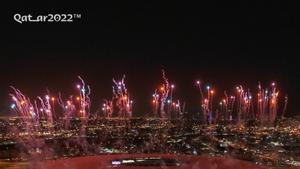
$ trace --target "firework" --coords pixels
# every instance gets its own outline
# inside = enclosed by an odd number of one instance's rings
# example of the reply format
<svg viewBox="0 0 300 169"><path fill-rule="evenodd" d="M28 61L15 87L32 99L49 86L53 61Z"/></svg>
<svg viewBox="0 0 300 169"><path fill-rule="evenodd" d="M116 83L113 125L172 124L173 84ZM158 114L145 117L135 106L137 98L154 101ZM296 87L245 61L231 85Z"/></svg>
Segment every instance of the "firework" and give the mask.
<svg viewBox="0 0 300 169"><path fill-rule="evenodd" d="M114 78L113 81L113 95L112 102L113 106L115 106L116 107L111 110L116 110L118 118L119 117L131 117L132 115L132 108L133 102L134 101L130 100L129 93L126 87L125 82L125 74L122 79L118 81L117 82ZM107 105L109 105L108 103Z"/></svg>
<svg viewBox="0 0 300 169"><path fill-rule="evenodd" d="M83 118L87 118L89 116L91 103L89 95L90 95L91 91L89 85L85 85L85 83L83 79L79 76L78 77L80 80L81 84L77 84L77 86L76 86L78 90L79 96L79 103L80 101L79 108L80 116Z"/></svg>
<svg viewBox="0 0 300 169"><path fill-rule="evenodd" d="M263 123L273 124L278 116L278 108L279 110L278 102L279 92L277 89L275 82L271 83L271 88L262 89L261 85L262 84L258 83L257 97L253 97L253 96L249 89L245 90L245 88L241 85L236 85L234 94L228 96L227 91L224 91L224 98L221 99L219 103L219 110L218 108L214 110L213 101L213 97L215 93L211 86L206 86L206 91L204 95L203 90L203 86L199 80L195 83L199 89L201 97L201 107L204 119L205 122L209 124L219 121L225 121L230 123L234 122L237 124L243 124L250 120L257 120ZM285 97L284 104L281 117L285 115L288 99L287 94Z"/></svg>
<svg viewBox="0 0 300 169"><path fill-rule="evenodd" d="M162 70L162 77L163 81L159 88L155 90L154 94L152 95L153 99L152 98L153 110L154 116L162 118L174 118L178 117L181 111L182 111L179 100L176 101L178 102L174 102L173 94L175 87L175 85L174 84L170 84L164 70Z"/></svg>
<svg viewBox="0 0 300 169"><path fill-rule="evenodd" d="M215 89L210 85L205 86L199 79L196 83L199 90L201 98L200 103L205 123L210 124L216 123L220 121L225 121L230 123L243 124L250 120L257 120L263 123L268 123L273 124L277 118L282 118L285 116L288 102L288 95L284 97L283 106L280 100L280 93L276 83L272 82L269 88L263 88L259 81L256 92L251 93L250 89L242 85L237 85L231 93L224 90L224 95L219 97ZM57 97L50 94L49 90L46 91L46 95L37 97L32 101L19 90L13 87L10 95L12 102L10 109L24 119L30 119L37 122L41 119L46 119L50 127L55 120L61 117L67 121L65 126L68 126L68 119L71 117L79 117L86 120L90 117L91 100L90 99L91 89L80 76L78 76L79 82L75 85L76 93L64 99L59 92ZM185 103L182 104L179 99L174 99L174 93L175 85L170 83L166 75L164 70L162 70L162 84L157 88L152 96L152 107L154 115L161 118L179 118L185 111ZM130 96L125 84L125 74L121 80L117 80L113 79L112 91L113 95L111 100L104 100L102 107L103 112L105 117L132 117L132 112L133 102L130 98ZM217 99L220 99L217 106L215 103ZM278 113L281 107L282 111Z"/></svg>
<svg viewBox="0 0 300 169"><path fill-rule="evenodd" d="M214 115L216 120L216 116L218 116L218 111L213 112L213 103L215 94L215 90L209 85L206 86L205 89L203 89L203 87L200 81L196 81L196 84L199 89L201 96L201 101L200 99L201 107L204 119L204 122L210 124L214 121ZM203 90L206 90L205 94L203 91Z"/></svg>
<svg viewBox="0 0 300 169"><path fill-rule="evenodd" d="M112 117L113 109L113 105L112 101L108 100L105 99L103 104L102 107L102 111L104 112L104 116L108 118Z"/></svg>

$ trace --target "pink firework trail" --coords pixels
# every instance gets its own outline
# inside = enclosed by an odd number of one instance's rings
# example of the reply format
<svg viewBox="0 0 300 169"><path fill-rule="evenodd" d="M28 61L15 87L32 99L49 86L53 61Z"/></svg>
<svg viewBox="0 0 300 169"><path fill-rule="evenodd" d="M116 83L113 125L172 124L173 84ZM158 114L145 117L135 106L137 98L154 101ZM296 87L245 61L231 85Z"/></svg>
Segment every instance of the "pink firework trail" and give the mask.
<svg viewBox="0 0 300 169"><path fill-rule="evenodd" d="M84 118L88 118L89 116L91 103L89 95L90 95L91 91L91 90L89 86L90 85L86 85L83 79L79 76L78 77L80 80L81 84L79 84L76 86L78 90L80 100L78 101L80 102L79 109L80 117Z"/></svg>
<svg viewBox="0 0 300 169"><path fill-rule="evenodd" d="M178 100L174 102L173 99L173 93L175 86L174 84L170 84L164 70L162 70L162 76L163 82L158 89L157 88L152 96L153 97L152 101L152 104L154 116L162 118L165 118L178 117L181 111L182 111L181 106L179 100Z"/></svg>
<svg viewBox="0 0 300 169"><path fill-rule="evenodd" d="M213 101L215 93L215 90L211 88L208 84L204 90L206 89L206 93L203 92L203 87L200 80L199 80L195 82L197 83L196 84L199 89L201 97L200 104L201 102L201 107L205 123L210 124L213 122Z"/></svg>
<svg viewBox="0 0 300 169"><path fill-rule="evenodd" d="M153 95L153 100L154 112L155 116L159 116L161 118L167 118L168 105L167 107L166 104L168 101L169 96L170 92L170 88L171 88L168 80L165 74L164 70L162 70L163 83L160 87L159 89L156 89L154 94ZM172 101L169 101L169 105L171 102Z"/></svg>
<svg viewBox="0 0 300 169"><path fill-rule="evenodd" d="M112 99L113 106L117 107L116 108L112 110L116 110L118 115L116 116L121 117L132 117L132 108L133 102L134 101L130 100L129 93L126 87L125 82L125 74L122 79L118 81L117 82L114 78L113 81L113 101ZM108 103L107 105L109 105Z"/></svg>
<svg viewBox="0 0 300 169"><path fill-rule="evenodd" d="M245 89L242 85L238 85L235 89L235 93L229 96L225 90L224 92L224 96L219 103L219 108L214 110L213 104L213 100L214 90L209 86L206 87L206 96L203 92L202 86L200 81L196 81L197 86L199 89L201 97L201 108L205 122L208 124L214 123L214 121L225 121L230 123L234 122L237 124L243 124L250 120L257 120L264 124L268 123L273 125L278 115L278 111L279 107L278 102L279 92L276 86L275 82L271 83L271 88L262 89L261 84L258 84L257 97L253 97L253 96L249 89L245 90ZM283 109L281 115L281 119L285 114L288 102L288 98L286 94L284 101Z"/></svg>
<svg viewBox="0 0 300 169"><path fill-rule="evenodd" d="M113 105L112 101L108 100L105 99L103 104L102 107L102 111L104 112L104 116L108 118L111 118L112 117L113 109Z"/></svg>

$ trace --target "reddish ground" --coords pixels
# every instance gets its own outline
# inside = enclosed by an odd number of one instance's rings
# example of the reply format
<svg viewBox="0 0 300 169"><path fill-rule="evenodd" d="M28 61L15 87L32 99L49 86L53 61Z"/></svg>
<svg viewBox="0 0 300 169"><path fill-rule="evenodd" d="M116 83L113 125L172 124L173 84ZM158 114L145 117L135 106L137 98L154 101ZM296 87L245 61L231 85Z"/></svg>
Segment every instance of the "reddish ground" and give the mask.
<svg viewBox="0 0 300 169"><path fill-rule="evenodd" d="M78 157L66 159L52 160L36 163L32 168L39 169L95 169L116 168L121 169L125 168L127 169L131 168L138 169L145 169L166 168L171 169L175 168L180 169L262 169L265 167L258 166L252 163L247 162L234 159L227 157L215 157L193 156L178 155L158 154L118 154L112 155L105 155L82 157ZM175 158L181 161L186 161L180 166L164 166L160 167L146 166L140 167L142 166L131 166L113 167L111 164L111 160L117 159L128 158L139 158L141 157L154 157Z"/></svg>

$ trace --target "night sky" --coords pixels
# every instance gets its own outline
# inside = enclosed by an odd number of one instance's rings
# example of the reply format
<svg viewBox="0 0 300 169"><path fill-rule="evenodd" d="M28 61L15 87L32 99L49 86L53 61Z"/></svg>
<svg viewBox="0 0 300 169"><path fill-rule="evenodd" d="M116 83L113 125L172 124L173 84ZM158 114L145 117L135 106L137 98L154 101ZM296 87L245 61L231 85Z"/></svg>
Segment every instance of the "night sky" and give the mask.
<svg viewBox="0 0 300 169"><path fill-rule="evenodd" d="M46 87L55 94L61 91L65 97L74 92L78 74L91 86L92 92L93 110L96 110L104 98L111 98L112 77L120 78L126 73L126 82L131 96L134 101L134 113L139 114L150 111L152 93L161 80L161 69L165 69L169 80L176 84L175 97L186 101L188 111L199 111L200 107L198 103L200 96L195 85L195 80L200 79L215 86L217 95L222 95L224 89L231 91L237 84L241 84L254 90L259 80L264 86L269 86L274 79L283 93L289 93L289 102L288 109L290 114L300 115L300 108L298 100L300 93L299 69L300 61L295 57L299 56L299 18L296 14L296 4L278 2L266 3L264 1L233 4L211 2L204 4L188 4L178 3L168 4L144 2L109 4L75 4L64 6L58 2L53 1L48 3L36 5L16 4L1 10L1 18L0 75L1 79L0 88L0 115L8 114L10 85L17 87L27 95L33 98L37 95L45 94ZM13 19L14 13L31 14L79 13L83 16L73 23L16 23Z"/></svg>

